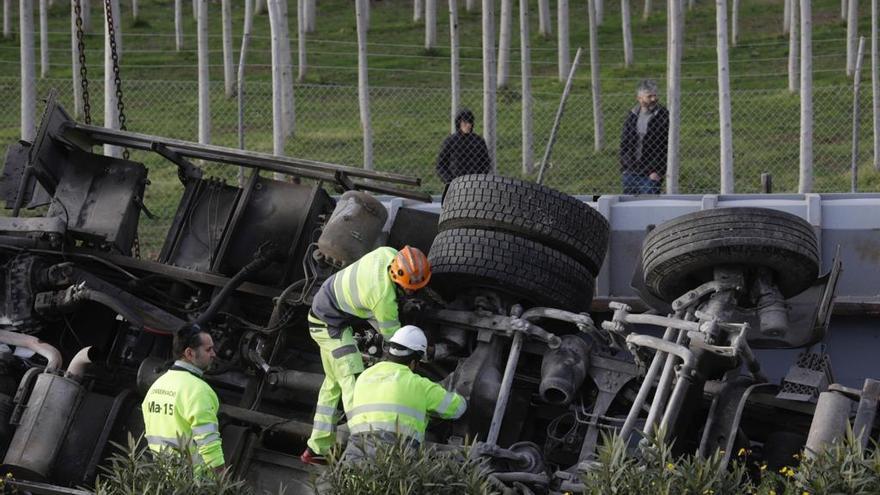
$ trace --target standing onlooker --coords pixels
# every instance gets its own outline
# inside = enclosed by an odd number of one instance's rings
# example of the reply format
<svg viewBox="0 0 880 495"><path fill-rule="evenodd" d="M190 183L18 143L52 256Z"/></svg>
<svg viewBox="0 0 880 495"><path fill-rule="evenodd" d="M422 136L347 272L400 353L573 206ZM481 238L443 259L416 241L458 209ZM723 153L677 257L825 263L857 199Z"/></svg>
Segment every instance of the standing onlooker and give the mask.
<svg viewBox="0 0 880 495"><path fill-rule="evenodd" d="M620 165L622 174L623 194L659 194L663 179L666 174L669 118L667 109L659 104L657 94L658 89L655 80L643 80L638 84L636 97L638 104L628 114L623 126L620 148Z"/></svg>
<svg viewBox="0 0 880 495"><path fill-rule="evenodd" d="M448 136L444 141L437 159L436 168L438 175L447 187L452 180L459 176L471 174L487 174L492 172L492 163L488 153L487 145L482 137L474 132L474 115L469 109L462 109L455 118L456 132ZM446 191L444 187L444 197Z"/></svg>

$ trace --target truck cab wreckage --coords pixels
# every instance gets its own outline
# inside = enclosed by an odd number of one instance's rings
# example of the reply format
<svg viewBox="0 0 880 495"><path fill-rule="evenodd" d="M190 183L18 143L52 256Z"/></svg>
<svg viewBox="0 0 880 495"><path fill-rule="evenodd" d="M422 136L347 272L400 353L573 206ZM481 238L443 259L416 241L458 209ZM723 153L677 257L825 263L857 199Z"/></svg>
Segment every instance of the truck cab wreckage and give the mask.
<svg viewBox="0 0 880 495"><path fill-rule="evenodd" d="M462 420L429 426L428 440L443 445L476 438L475 452L491 459L496 478L544 494L582 490L579 474L593 465L602 432L615 432L632 442L659 430L674 439L676 452L708 455L721 448L727 460L741 447L753 448L770 467L783 466L804 447L815 450L842 436L849 424L864 443L877 436L880 367L868 342L876 342L880 271L880 195L671 196L647 198L604 196L586 202L536 184L498 176L464 176L453 181L442 207L417 190L417 178L174 140L76 123L50 98L37 137L9 148L0 193L13 214L0 219L2 327L0 334L0 449L5 469L20 479L46 483L43 493L76 493L66 487L89 485L115 442L142 433L141 396L169 364L171 333L185 321L196 321L210 329L219 359L206 378L219 395L223 445L227 463L260 492L286 484L290 493L308 493L309 472L295 457L309 433L315 395L323 377L317 350L305 331L309 301L323 279L378 245L414 245L429 254L434 276L425 294L402 302L404 319L427 330L432 346L423 373L464 395L470 407ZM162 233L139 226L149 174L145 164L93 153L99 144L154 152L176 166L182 189L175 217ZM208 177L191 159L244 167L253 171L241 187ZM368 362L382 353L375 329L361 328L357 344ZM137 242L147 235L165 240L156 260L140 259ZM300 184L260 176L262 170L308 179ZM20 216L24 208L49 205L42 216ZM334 198L322 186L343 192Z"/></svg>

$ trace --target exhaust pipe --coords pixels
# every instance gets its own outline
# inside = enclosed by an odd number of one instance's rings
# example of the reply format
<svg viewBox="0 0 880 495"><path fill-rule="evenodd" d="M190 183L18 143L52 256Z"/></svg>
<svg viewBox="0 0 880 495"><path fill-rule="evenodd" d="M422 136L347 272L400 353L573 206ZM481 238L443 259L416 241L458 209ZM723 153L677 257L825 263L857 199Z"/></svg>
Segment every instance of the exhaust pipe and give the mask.
<svg viewBox="0 0 880 495"><path fill-rule="evenodd" d="M540 396L545 402L557 405L568 405L573 399L575 394L584 381L589 363L589 357L592 345L586 340L578 335L567 335L562 337L560 346L556 349L551 350L544 355L541 371L541 380L539 388Z"/></svg>

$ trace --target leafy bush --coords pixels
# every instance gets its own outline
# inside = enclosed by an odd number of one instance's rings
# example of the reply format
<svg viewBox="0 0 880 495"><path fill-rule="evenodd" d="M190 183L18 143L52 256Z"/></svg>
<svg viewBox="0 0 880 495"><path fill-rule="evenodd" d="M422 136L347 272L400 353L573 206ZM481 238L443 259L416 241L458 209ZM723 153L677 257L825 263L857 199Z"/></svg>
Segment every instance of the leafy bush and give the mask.
<svg viewBox="0 0 880 495"><path fill-rule="evenodd" d="M759 495L815 495L836 494L859 495L880 494L880 451L875 443L868 454L850 431L842 441L833 444L815 456L798 455L799 464L796 468L784 466L777 472L768 471L766 463L751 463L747 450L741 449L726 469L721 469L723 453L718 451L706 460L693 455L673 459L668 445L654 437L639 447L638 457L628 456L622 438L605 436L603 445L599 447L597 463L592 470L584 474L585 494L641 495L647 493L686 495L754 494Z"/></svg>
<svg viewBox="0 0 880 495"><path fill-rule="evenodd" d="M470 450L466 448L450 451L442 451L430 446L411 447L403 438L394 443L377 442L374 454L356 462L342 461L337 453L329 455L327 469L315 482L315 490L321 494L372 495L378 494L397 495L486 495L500 493L493 486L489 476L490 470L486 462L470 455Z"/></svg>
<svg viewBox="0 0 880 495"><path fill-rule="evenodd" d="M253 492L242 482L232 479L228 472L217 475L211 470L202 473L194 472L193 465L186 446L179 450L167 450L157 454L148 450L145 445L129 435L127 447L113 443L119 450L109 459L109 466L102 466L102 472L97 478L94 491L96 495L139 495L148 493L159 494L218 495L249 494Z"/></svg>

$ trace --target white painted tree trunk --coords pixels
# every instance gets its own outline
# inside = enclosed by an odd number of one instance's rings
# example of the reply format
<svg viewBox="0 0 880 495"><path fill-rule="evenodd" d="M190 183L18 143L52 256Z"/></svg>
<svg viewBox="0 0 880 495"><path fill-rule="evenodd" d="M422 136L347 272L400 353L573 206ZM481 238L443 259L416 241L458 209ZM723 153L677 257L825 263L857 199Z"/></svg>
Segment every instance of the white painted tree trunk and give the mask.
<svg viewBox="0 0 880 495"><path fill-rule="evenodd" d="M182 4L183 0L174 0L174 10L175 32L175 40L176 50L179 52L183 47L184 40L183 36L182 15Z"/></svg>
<svg viewBox="0 0 880 495"><path fill-rule="evenodd" d="M717 59L717 72L718 90L720 146L720 178L721 194L732 194L734 190L734 171L732 137L731 106L727 36L727 0L716 0L716 23L717 39L716 43Z"/></svg>
<svg viewBox="0 0 880 495"><path fill-rule="evenodd" d="M647 20L651 14L652 10L652 0L645 0L643 13L642 18L643 20Z"/></svg>
<svg viewBox="0 0 880 495"><path fill-rule="evenodd" d="M542 37L547 38L552 34L552 23L550 11L550 0L538 0L539 28L539 33Z"/></svg>
<svg viewBox="0 0 880 495"><path fill-rule="evenodd" d="M435 48L437 44L437 0L425 0L425 49L428 50Z"/></svg>
<svg viewBox="0 0 880 495"><path fill-rule="evenodd" d="M878 56L878 49L880 49L880 40L878 40L878 17L880 14L878 7L878 0L872 0L871 5L871 70L872 92L873 149L874 163L875 170L880 170L880 56Z"/></svg>
<svg viewBox="0 0 880 495"><path fill-rule="evenodd" d="M112 68L113 64L111 52L110 36L106 21L107 17L106 5L105 3L103 20L104 30L104 127L111 129L119 129L119 114L117 106L118 101L116 97L114 76ZM119 24L119 4L118 0L113 0L111 5L112 11L112 18L114 22L115 39L117 47L117 58L121 61L122 54L121 47L119 43L122 33ZM122 148L111 145L104 145L104 154L107 156L118 157L122 157Z"/></svg>
<svg viewBox="0 0 880 495"><path fill-rule="evenodd" d="M494 12L494 0L482 0L483 62L483 120L484 136L487 146L490 159L493 165L493 171L497 171L496 154L496 83L495 52L494 47L495 43L494 36L495 29Z"/></svg>
<svg viewBox="0 0 880 495"><path fill-rule="evenodd" d="M76 20L77 19L76 10L76 0L71 0L70 4L71 20L70 18L71 34L71 61L74 108L74 118L78 120L82 120L83 114L82 89L81 84L82 80L80 72L81 66L79 56Z"/></svg>
<svg viewBox="0 0 880 495"><path fill-rule="evenodd" d="M597 27L596 0L588 0L587 8L588 10L588 23L590 47L590 56L591 88L593 107L594 133L594 151L601 151L604 145L604 119L601 104L601 93L600 70L598 39Z"/></svg>
<svg viewBox="0 0 880 495"><path fill-rule="evenodd" d="M422 21L423 15L423 0L413 0L413 22L417 23Z"/></svg>
<svg viewBox="0 0 880 495"><path fill-rule="evenodd" d="M366 5L369 0L355 0L356 6L358 47L358 94L360 114L363 137L363 167L368 170L373 170L372 128L371 123L368 75L367 44L367 30Z"/></svg>
<svg viewBox="0 0 880 495"><path fill-rule="evenodd" d="M513 0L501 0L501 10L499 34L499 42L497 72L497 87L500 88L506 87L508 83L509 71L512 19Z"/></svg>
<svg viewBox="0 0 880 495"><path fill-rule="evenodd" d="M848 0L841 0L841 7L840 16L841 20L846 21L848 16Z"/></svg>
<svg viewBox="0 0 880 495"><path fill-rule="evenodd" d="M47 0L39 0L39 15L40 37L40 77L43 78L47 77L49 70L49 52L48 29L48 5Z"/></svg>
<svg viewBox="0 0 880 495"><path fill-rule="evenodd" d="M461 106L460 62L459 57L460 53L459 40L458 21L457 0L449 0L448 5L449 9L450 39L450 70L451 78L450 82L451 92L450 117L450 126L452 134L456 132L455 123L455 118Z"/></svg>
<svg viewBox="0 0 880 495"><path fill-rule="evenodd" d="M740 4L740 0L732 0L731 30L730 45L736 47L738 40L738 28L739 24L738 19L738 13Z"/></svg>
<svg viewBox="0 0 880 495"><path fill-rule="evenodd" d="M633 63L633 51L631 25L630 0L621 0L621 14L624 54L624 64L628 69Z"/></svg>
<svg viewBox="0 0 880 495"><path fill-rule="evenodd" d="M557 24L558 48L558 77L560 82L565 82L570 68L569 37L568 0L558 0Z"/></svg>
<svg viewBox="0 0 880 495"><path fill-rule="evenodd" d="M790 31L791 11L792 0L784 0L783 26L783 34L789 34Z"/></svg>
<svg viewBox="0 0 880 495"><path fill-rule="evenodd" d="M520 14L521 94L521 115L522 173L527 176L533 173L534 165L532 114L532 109L530 57L529 0L519 0Z"/></svg>
<svg viewBox="0 0 880 495"><path fill-rule="evenodd" d="M801 75L800 96L801 102L800 123L801 127L800 144L800 159L798 192L802 194L812 192L813 184L813 134L812 69L812 35L811 0L800 0L801 53Z"/></svg>
<svg viewBox="0 0 880 495"><path fill-rule="evenodd" d="M297 26L298 30L297 34L298 50L297 79L300 83L304 81L307 73L306 42L306 37L308 21L308 15L306 11L310 0L297 0Z"/></svg>
<svg viewBox="0 0 880 495"><path fill-rule="evenodd" d="M680 103L680 82L683 27L682 29L681 4L677 1L668 1L668 24L667 75L667 102L669 114L669 125L667 159L667 194L678 194L679 188Z"/></svg>
<svg viewBox="0 0 880 495"><path fill-rule="evenodd" d="M136 22L139 18L139 9L138 0L131 0L131 9L132 19Z"/></svg>
<svg viewBox="0 0 880 495"><path fill-rule="evenodd" d="M222 22L223 63L224 73L224 89L226 98L230 98L234 95L235 89L235 74L233 57L232 36L232 0L221 0Z"/></svg>
<svg viewBox="0 0 880 495"><path fill-rule="evenodd" d="M306 33L314 33L316 30L316 0L305 0L305 17L306 21L305 28Z"/></svg>
<svg viewBox="0 0 880 495"><path fill-rule="evenodd" d="M20 100L20 131L22 140L32 142L35 136L36 85L34 51L34 33L32 0L19 0L20 66L21 93Z"/></svg>
<svg viewBox="0 0 880 495"><path fill-rule="evenodd" d="M790 92L795 93L798 91L799 83L799 34L798 24L799 20L798 13L798 0L789 0L791 5L790 10L789 50L788 65L788 87Z"/></svg>
<svg viewBox="0 0 880 495"><path fill-rule="evenodd" d="M280 18L280 28L282 29L281 46L282 51L283 73L284 116L285 132L286 136L290 137L294 134L295 128L295 115L293 85L292 53L290 48L289 29L288 0L269 0L278 2Z"/></svg>
<svg viewBox="0 0 880 495"><path fill-rule="evenodd" d="M209 144L211 140L210 84L209 77L208 24L208 0L198 0L197 31L198 86L199 116L198 135L199 133L199 142L203 144Z"/></svg>
<svg viewBox="0 0 880 495"><path fill-rule="evenodd" d="M847 76L852 76L854 67L857 47L858 15L858 0L850 0L848 4L847 32L846 71Z"/></svg>
<svg viewBox="0 0 880 495"><path fill-rule="evenodd" d="M10 39L12 30L12 0L3 0L3 39Z"/></svg>
<svg viewBox="0 0 880 495"><path fill-rule="evenodd" d="M273 132L273 154L280 156L284 155L286 137L284 111L285 107L284 98L284 80L283 44L286 40L281 19L279 0L269 0L267 7L270 22L271 44L272 86ZM274 179L283 179L283 174L275 172ZM263 0L257 0L259 4Z"/></svg>
<svg viewBox="0 0 880 495"><path fill-rule="evenodd" d="M596 25L601 26L603 22L604 18L604 0L593 0L594 4L594 9L596 17Z"/></svg>

